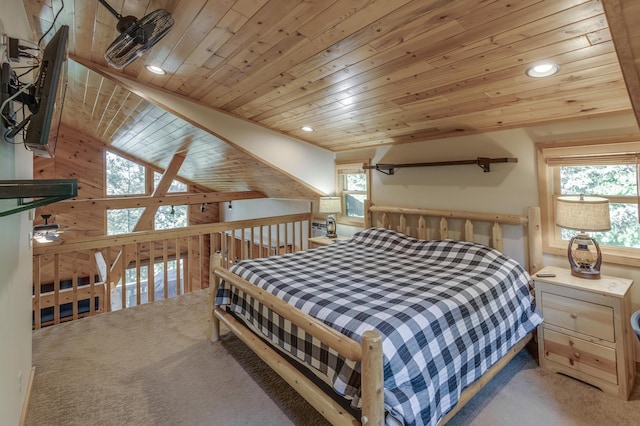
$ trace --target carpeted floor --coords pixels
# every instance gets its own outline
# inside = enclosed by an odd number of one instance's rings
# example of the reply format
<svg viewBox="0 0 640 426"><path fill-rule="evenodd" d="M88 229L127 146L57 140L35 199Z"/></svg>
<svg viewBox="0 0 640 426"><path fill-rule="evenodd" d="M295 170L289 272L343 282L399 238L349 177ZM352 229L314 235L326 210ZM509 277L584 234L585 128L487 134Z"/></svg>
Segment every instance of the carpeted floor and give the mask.
<svg viewBox="0 0 640 426"><path fill-rule="evenodd" d="M27 419L27 425L325 425L326 421L235 337L227 334L221 342L211 343L206 338L208 293L204 290L152 304L98 316L35 331L33 338L33 360L36 370ZM527 351L523 351L470 402L449 424L454 425L640 425L640 389L637 385L630 402L622 401L578 381L540 369Z"/></svg>

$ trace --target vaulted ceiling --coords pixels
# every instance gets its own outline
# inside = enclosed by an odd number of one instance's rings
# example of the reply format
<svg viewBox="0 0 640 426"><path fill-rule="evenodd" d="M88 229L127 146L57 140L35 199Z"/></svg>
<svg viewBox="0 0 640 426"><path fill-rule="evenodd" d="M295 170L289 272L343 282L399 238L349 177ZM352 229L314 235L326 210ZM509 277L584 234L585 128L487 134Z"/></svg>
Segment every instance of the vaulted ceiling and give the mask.
<svg viewBox="0 0 640 426"><path fill-rule="evenodd" d="M144 84L169 90L200 103L330 150L337 151L469 134L633 110L629 94L639 94L640 30L630 17L639 16L640 6L629 0L521 0L517 1L459 0L336 0L314 1L290 0L110 0L110 5L122 15L141 17L161 7L171 12L176 23L171 32L146 54L119 72ZM70 96L66 102L64 119L70 126L82 126L95 137L156 164L168 161L164 151L178 149L172 145L142 143L149 136L161 141L188 136L195 142L204 138L213 144L211 159L215 167L203 159L184 170L192 179L205 179L218 164L232 180L251 183L250 177L231 174L256 160L226 143L193 127L78 64L71 63ZM70 25L69 56L96 70L107 67L103 52L117 36L116 18L96 0L66 1L55 26ZM26 11L38 36L49 28L62 1L24 0ZM524 75L528 66L548 59L560 65L560 72L551 78L533 79ZM161 65L168 73L158 77L144 69L146 64ZM209 177L211 188L238 190L224 185L221 178ZM316 130L308 134L299 129L306 124ZM203 149L193 151L205 155Z"/></svg>

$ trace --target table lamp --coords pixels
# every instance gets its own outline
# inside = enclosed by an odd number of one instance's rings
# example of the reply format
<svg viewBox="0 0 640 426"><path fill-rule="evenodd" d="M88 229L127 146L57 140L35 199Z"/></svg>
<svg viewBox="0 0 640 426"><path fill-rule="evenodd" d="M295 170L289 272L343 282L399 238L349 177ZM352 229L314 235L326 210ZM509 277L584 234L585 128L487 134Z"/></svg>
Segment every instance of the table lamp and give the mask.
<svg viewBox="0 0 640 426"><path fill-rule="evenodd" d="M326 237L331 238L337 238L336 227L337 229L335 214L341 212L341 201L340 197L320 197L319 208L319 213L323 214L327 214L326 223Z"/></svg>

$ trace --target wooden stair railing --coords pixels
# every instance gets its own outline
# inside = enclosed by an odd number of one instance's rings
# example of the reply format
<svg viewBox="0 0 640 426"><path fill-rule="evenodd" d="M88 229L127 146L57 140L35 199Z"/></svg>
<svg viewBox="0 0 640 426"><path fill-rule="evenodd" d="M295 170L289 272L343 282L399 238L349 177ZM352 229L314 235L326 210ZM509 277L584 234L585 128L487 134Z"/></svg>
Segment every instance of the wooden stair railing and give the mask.
<svg viewBox="0 0 640 426"><path fill-rule="evenodd" d="M209 286L209 259L213 252L223 253L228 266L240 259L263 257L307 248L307 238L311 233L311 213L302 213L275 217L200 225L177 229L137 232L125 235L96 237L86 241L65 242L35 246L33 252L33 328L37 328L110 311L144 303L151 303L157 299L205 288ZM117 275L113 273L113 265L119 254L128 261L119 263ZM147 268L148 280L143 279L143 268ZM127 280L127 272L135 278ZM43 283L51 285L43 290ZM119 277L125 277L125 286ZM119 300L111 300L115 294Z"/></svg>

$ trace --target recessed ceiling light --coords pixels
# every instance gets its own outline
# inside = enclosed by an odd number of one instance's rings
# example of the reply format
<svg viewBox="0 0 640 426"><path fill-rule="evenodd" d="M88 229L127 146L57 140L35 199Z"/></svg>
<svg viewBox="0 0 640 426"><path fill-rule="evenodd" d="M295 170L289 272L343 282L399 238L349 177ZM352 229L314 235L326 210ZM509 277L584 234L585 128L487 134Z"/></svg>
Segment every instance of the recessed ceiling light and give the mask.
<svg viewBox="0 0 640 426"><path fill-rule="evenodd" d="M550 76L555 74L559 71L560 67L559 65L552 63L545 63L543 64L539 64L531 67L527 69L526 73L529 77L538 78Z"/></svg>
<svg viewBox="0 0 640 426"><path fill-rule="evenodd" d="M158 75L165 75L166 73L166 71L161 68L161 67L153 65L146 65L146 69L151 72Z"/></svg>
<svg viewBox="0 0 640 426"><path fill-rule="evenodd" d="M307 132L311 132L315 130L310 126L303 126L302 125L301 130Z"/></svg>

